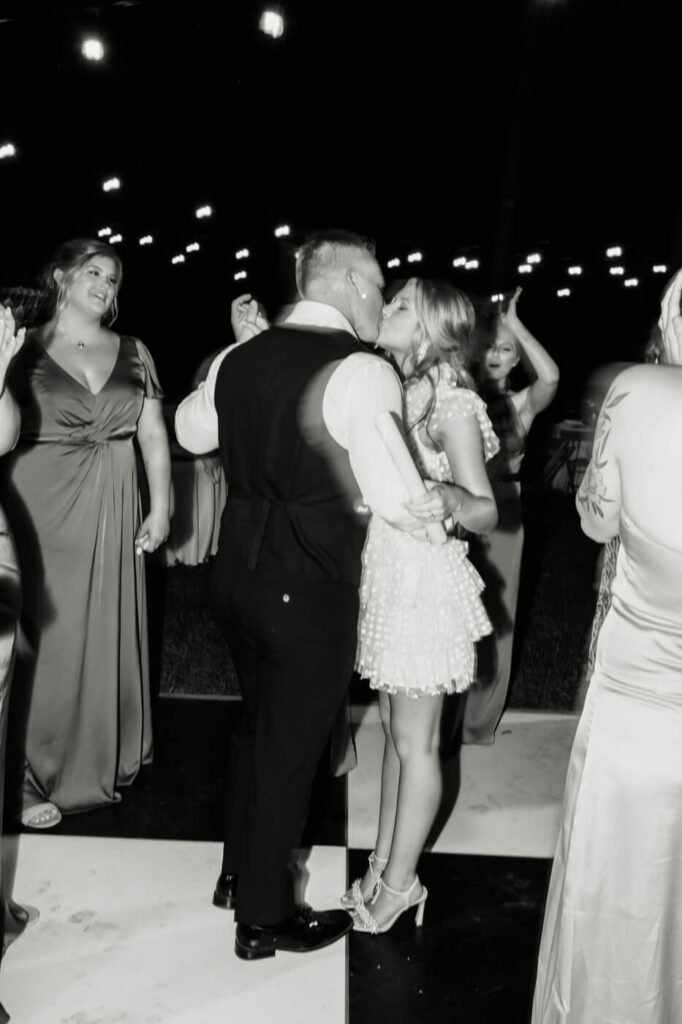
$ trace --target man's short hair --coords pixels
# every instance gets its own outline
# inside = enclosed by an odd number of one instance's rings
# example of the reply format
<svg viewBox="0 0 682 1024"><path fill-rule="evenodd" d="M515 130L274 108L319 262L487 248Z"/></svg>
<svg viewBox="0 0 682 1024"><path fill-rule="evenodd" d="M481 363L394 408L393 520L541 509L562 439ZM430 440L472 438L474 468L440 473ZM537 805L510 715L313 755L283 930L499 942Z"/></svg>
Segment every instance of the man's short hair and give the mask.
<svg viewBox="0 0 682 1024"><path fill-rule="evenodd" d="M375 246L373 241L358 234L340 229L319 231L307 239L298 251L296 259L296 285L301 296L305 295L312 281L329 276L337 269L347 263L343 257L348 249L363 250L370 255L375 256Z"/></svg>

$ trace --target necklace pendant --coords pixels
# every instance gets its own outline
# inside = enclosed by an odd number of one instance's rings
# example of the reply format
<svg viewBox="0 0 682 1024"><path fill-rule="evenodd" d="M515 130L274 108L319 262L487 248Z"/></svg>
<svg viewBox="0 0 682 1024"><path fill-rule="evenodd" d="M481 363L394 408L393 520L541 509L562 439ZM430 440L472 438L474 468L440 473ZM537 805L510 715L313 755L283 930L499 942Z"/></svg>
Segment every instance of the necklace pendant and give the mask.
<svg viewBox="0 0 682 1024"><path fill-rule="evenodd" d="M83 350L85 347L85 342L81 341L77 341L76 346L79 350Z"/></svg>

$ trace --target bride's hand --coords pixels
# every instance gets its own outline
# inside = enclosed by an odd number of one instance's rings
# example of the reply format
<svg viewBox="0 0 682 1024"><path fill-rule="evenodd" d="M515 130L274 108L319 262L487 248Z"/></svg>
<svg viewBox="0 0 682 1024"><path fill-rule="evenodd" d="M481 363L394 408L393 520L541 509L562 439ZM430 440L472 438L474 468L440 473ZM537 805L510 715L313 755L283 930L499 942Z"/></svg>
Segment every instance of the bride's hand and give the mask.
<svg viewBox="0 0 682 1024"><path fill-rule="evenodd" d="M671 365L682 365L682 317L680 307L680 303L682 292L682 268L675 275L666 289L661 302L661 311L658 324L662 336L665 356L665 362Z"/></svg>
<svg viewBox="0 0 682 1024"><path fill-rule="evenodd" d="M269 323L257 300L249 293L245 293L234 299L231 304L231 325L237 343L248 340L269 328Z"/></svg>
<svg viewBox="0 0 682 1024"><path fill-rule="evenodd" d="M424 480L428 489L426 493L418 497L405 502L404 506L409 513L422 522L442 522L451 517L457 520L464 506L464 492L456 485Z"/></svg>

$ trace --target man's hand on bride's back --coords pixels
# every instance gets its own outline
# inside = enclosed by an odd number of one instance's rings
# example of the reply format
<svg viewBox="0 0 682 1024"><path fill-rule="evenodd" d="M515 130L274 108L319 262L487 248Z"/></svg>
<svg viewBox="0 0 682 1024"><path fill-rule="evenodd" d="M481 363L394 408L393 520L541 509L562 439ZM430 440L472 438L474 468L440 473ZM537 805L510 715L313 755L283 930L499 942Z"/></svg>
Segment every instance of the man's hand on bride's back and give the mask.
<svg viewBox="0 0 682 1024"><path fill-rule="evenodd" d="M262 308L256 299L249 293L245 293L234 299L231 304L231 324L236 342L246 341L268 329L270 325Z"/></svg>

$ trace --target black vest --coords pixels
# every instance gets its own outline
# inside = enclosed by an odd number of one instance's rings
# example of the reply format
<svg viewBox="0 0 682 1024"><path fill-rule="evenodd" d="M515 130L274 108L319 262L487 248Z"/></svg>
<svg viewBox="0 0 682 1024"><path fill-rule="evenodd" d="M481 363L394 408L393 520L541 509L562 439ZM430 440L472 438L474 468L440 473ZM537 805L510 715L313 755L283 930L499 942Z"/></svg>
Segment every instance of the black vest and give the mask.
<svg viewBox="0 0 682 1024"><path fill-rule="evenodd" d="M346 331L296 327L276 327L235 348L221 363L215 390L220 453L227 480L228 497L221 521L218 562L221 568L249 568L268 578L326 581L358 585L361 571L361 555L367 523L366 515L357 511L360 495L350 469L348 453L332 439L322 420L322 396L327 380L340 361L360 348L354 338Z"/></svg>

